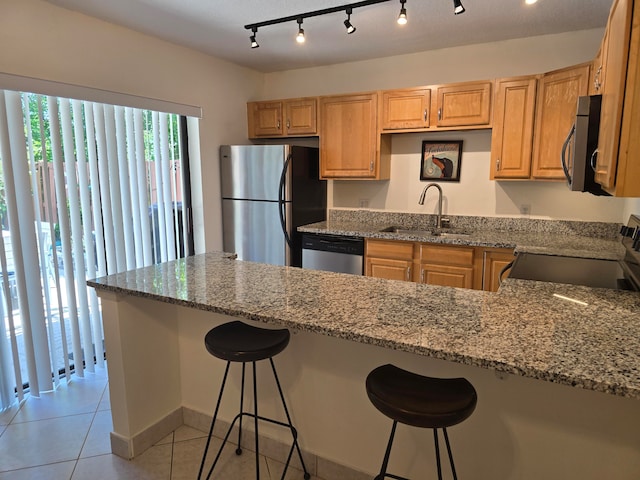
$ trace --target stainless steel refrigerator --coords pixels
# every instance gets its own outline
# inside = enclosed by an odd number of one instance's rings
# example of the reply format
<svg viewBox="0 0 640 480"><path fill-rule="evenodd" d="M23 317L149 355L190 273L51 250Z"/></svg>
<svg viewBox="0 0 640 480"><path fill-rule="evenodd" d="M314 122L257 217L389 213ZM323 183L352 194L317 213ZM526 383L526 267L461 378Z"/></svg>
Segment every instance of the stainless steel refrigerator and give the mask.
<svg viewBox="0 0 640 480"><path fill-rule="evenodd" d="M319 153L317 148L286 145L222 145L220 154L223 230L223 248L225 252L236 253L241 260L260 262L278 265L301 266L302 235L297 232L297 226L326 220L326 181L319 179Z"/></svg>

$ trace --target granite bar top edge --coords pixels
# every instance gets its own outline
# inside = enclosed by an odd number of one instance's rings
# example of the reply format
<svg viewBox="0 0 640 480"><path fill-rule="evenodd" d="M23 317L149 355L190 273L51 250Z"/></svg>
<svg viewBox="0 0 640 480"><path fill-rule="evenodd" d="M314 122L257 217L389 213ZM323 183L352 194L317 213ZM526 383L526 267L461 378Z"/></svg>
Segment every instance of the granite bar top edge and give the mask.
<svg viewBox="0 0 640 480"><path fill-rule="evenodd" d="M617 373L600 375L592 373L592 368L565 366L562 362L584 363L585 358L575 359L570 355L556 365L537 364L537 359L520 358L508 348L500 347L485 355L484 348L474 350L455 344L459 339L448 331L437 333L434 344L407 339L401 335L391 338L394 329L403 328L394 324L389 331L391 336L386 336L387 330L373 324L361 326L339 321L316 321L315 315L305 317L307 311L301 310L293 314L268 305L257 304L252 296L246 305L229 305L209 299L180 298L175 292L159 293L144 287L136 280L133 284L121 281L127 274L135 276L138 270L87 281L88 285L100 290L146 298L196 309L272 324L283 325L294 330L304 331L416 354L497 371L630 398L640 399L640 376L630 381L622 374L623 380L616 380ZM549 290L552 286L538 282L507 280L505 290L497 293L480 292L429 286L400 285L407 282L396 282L370 278L298 269L291 267L277 267L240 261L230 263L235 267L240 266L250 271L257 270L267 272L280 277L290 274L298 279L311 277L310 282L323 282L331 275L331 282L339 281L344 285L354 284L358 290L371 286L372 292L377 288L405 291L412 295L417 288L420 293L453 295L459 302L459 309L468 309L467 303L481 305L505 297L496 303L496 317L485 321L500 334L500 318L505 307L503 300L513 301L526 299L530 305L536 304L535 292ZM625 297L628 305L623 307L623 315L637 316L640 311L640 301L636 296ZM592 294L586 287L575 288L579 294L599 298L608 306L609 298L617 293L599 291ZM539 316L549 314L548 308L541 307ZM146 271L156 273L152 267L147 267ZM472 320L470 328L479 328ZM638 331L638 326L634 323L631 328ZM159 277L167 277L166 270ZM389 321L383 314L382 322ZM637 371L638 365L630 365ZM423 327L416 326L418 332ZM448 342L453 342L451 349Z"/></svg>

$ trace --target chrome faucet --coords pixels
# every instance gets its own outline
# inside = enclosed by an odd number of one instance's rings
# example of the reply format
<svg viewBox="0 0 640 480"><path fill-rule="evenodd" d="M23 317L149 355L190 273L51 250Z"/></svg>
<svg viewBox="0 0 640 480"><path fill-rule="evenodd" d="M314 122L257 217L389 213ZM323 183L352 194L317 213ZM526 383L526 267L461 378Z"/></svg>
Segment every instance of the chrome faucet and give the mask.
<svg viewBox="0 0 640 480"><path fill-rule="evenodd" d="M442 210L443 196L441 187L435 183L430 183L425 186L422 192L419 201L419 205L424 205L425 198L427 190L432 186L437 188L439 193L438 204L438 209L436 225L438 229L442 228Z"/></svg>

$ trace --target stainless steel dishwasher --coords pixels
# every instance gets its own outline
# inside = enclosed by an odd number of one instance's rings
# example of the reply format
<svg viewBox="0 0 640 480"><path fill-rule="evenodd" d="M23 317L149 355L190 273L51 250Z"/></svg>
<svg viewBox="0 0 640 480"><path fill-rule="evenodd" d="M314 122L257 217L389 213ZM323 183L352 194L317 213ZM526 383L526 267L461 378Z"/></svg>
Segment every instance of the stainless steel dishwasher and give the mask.
<svg viewBox="0 0 640 480"><path fill-rule="evenodd" d="M302 238L302 267L304 268L351 274L362 275L363 271L364 240L360 237L356 237L322 234L315 234L303 233Z"/></svg>

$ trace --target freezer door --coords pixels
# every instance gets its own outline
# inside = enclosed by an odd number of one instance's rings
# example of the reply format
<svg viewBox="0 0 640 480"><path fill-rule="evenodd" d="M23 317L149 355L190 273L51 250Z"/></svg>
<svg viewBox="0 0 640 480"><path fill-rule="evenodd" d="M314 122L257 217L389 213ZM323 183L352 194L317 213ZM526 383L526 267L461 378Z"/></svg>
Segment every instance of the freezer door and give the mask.
<svg viewBox="0 0 640 480"><path fill-rule="evenodd" d="M220 151L221 192L223 198L266 200L277 201L284 162L289 151L289 147L285 145L222 145Z"/></svg>
<svg viewBox="0 0 640 480"><path fill-rule="evenodd" d="M237 253L239 260L266 263L276 265L287 265L289 260L289 250L282 231L279 215L279 207L277 202L270 202L222 199L223 219L223 248L225 252Z"/></svg>

